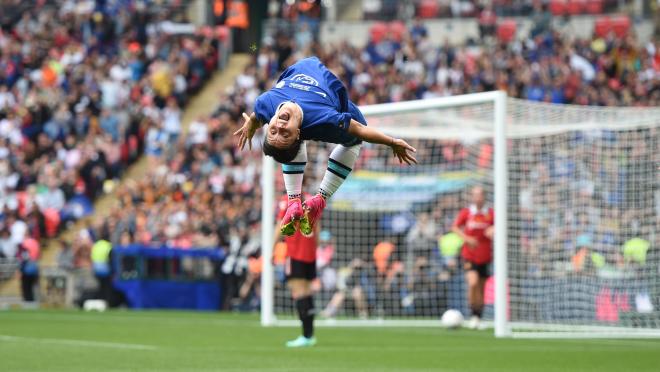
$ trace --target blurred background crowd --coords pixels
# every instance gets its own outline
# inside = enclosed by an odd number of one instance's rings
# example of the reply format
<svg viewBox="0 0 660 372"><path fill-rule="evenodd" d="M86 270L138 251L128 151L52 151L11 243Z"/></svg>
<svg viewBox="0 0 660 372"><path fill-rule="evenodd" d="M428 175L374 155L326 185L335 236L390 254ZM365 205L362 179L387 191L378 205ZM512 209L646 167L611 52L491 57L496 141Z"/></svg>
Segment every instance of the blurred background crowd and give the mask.
<svg viewBox="0 0 660 372"><path fill-rule="evenodd" d="M493 1L473 0L432 0L410 1L382 0L366 0L362 2L364 19L396 19L403 14L416 15L423 18L433 18L484 17L484 12L490 12L498 16L533 16L536 8L543 4L552 10L553 14L558 15L598 14L617 9L620 4L617 0L581 0L575 1L553 0L544 2L531 0L497 0Z"/></svg>
<svg viewBox="0 0 660 372"><path fill-rule="evenodd" d="M69 222L91 214L93 210L92 202L105 191L111 190L128 166L139 157L144 146L145 133L153 126L161 127L167 134L167 141L176 141L181 129L181 108L216 68L218 58L213 39L202 35L178 33L168 26L183 17L178 7L148 7L142 2L113 2L101 10L93 1L43 1L28 7L15 2L3 2L4 20L10 25L0 30L0 200L3 241L0 257L13 258L26 240L34 249L29 256L38 257L40 239L53 237Z"/></svg>
<svg viewBox="0 0 660 372"><path fill-rule="evenodd" d="M22 248L30 259L38 259L30 248L46 237L55 237L61 224L91 214L91 202L105 191L115 190L118 201L106 219L90 219L71 241L63 241L60 266L71 270L92 268L91 248L101 239L115 245L143 244L154 246L222 249L227 256L217 272L230 285L227 304L256 306L258 268L250 264L258 259L261 207L259 134L251 151L238 151L232 134L261 92L270 88L281 71L298 59L316 54L347 86L351 99L360 105L439 97L501 89L511 96L531 101L600 106L660 106L660 42L640 43L629 24L596 32L591 38L565 38L549 22L555 14L601 13L615 6L611 1L585 1L580 10L570 10L572 2L502 1L411 1L363 0L364 18L393 19L396 12L408 12L418 17L412 22L375 22L364 47L355 47L347 41L330 45L319 40L320 0L305 3L271 1L268 14L297 24L268 34L252 54L251 61L232 86L217 95L217 107L211 115L198 117L183 131L181 121L183 105L217 66L217 48L210 37L172 34L161 23L166 19L177 19L176 7L139 7L140 2L110 2L116 5L98 13L91 2L62 1L58 9L27 9L10 28L0 31L0 201L2 205L1 256L14 258ZM530 274L544 270L540 255L558 250L561 262L570 262L579 249L603 242L612 248L600 253L609 265L624 265L620 245L638 235L648 239L659 222L647 220L645 199L634 191L654 172L646 168L658 159L636 159L657 146L657 133L622 133L611 140L630 156L593 162L594 153L570 148L584 143L582 138L565 138L557 155L530 140L528 155L539 161L524 171L519 187L521 258ZM318 267L333 269L319 283L328 293L328 314L332 314L348 296L354 299L359 315L367 314L369 294L360 276L381 277L380 284L392 287L398 278L403 289L391 291L402 302L414 288L426 288L456 268L438 252L438 238L449 231L455 212L467 202L457 193L437 200L435 205L420 212L406 228L355 260L337 256L331 234L325 233ZM492 150L488 145L439 140L414 144L451 170L473 167ZM456 44L434 38L422 19L448 16L478 18L483 37ZM495 26L497 17L524 15L532 17L535 26L526 39L517 38ZM142 154L148 158L149 170L141 180L117 183L126 168ZM572 216L544 214L548 206L572 200L583 212ZM367 146L362 152L359 165L381 163L387 151ZM593 189L599 176L621 180L613 190ZM310 163L323 163L329 149L319 146L310 149ZM319 166L309 175L312 192L325 167ZM564 195L560 189L567 179L578 179L575 189ZM628 226L608 226L617 219L630 221ZM636 206L638 210L620 211L622 204ZM413 279L401 279L405 266ZM548 228L557 241L548 241Z"/></svg>

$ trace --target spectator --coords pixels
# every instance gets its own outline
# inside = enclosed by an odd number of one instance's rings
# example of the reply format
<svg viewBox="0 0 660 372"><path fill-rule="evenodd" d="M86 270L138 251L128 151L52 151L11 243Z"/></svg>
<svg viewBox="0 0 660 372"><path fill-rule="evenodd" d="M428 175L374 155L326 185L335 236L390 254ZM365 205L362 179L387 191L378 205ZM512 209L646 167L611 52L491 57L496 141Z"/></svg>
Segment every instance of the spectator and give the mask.
<svg viewBox="0 0 660 372"><path fill-rule="evenodd" d="M27 302L32 302L36 300L35 292L35 288L38 284L39 276L39 272L38 261L40 257L40 249L39 244L36 240L29 238L22 242L19 247L18 256L21 274L21 287L23 300Z"/></svg>
<svg viewBox="0 0 660 372"><path fill-rule="evenodd" d="M60 249L57 255L56 260L58 269L64 270L68 272L72 271L75 267L74 266L74 253L71 245L60 239L59 243Z"/></svg>
<svg viewBox="0 0 660 372"><path fill-rule="evenodd" d="M339 269L337 284L337 290L333 295L324 310L321 311L321 316L328 318L333 318L342 307L347 296L351 297L355 303L357 314L362 320L368 318L368 306L365 291L365 287L368 283L368 278L372 276L364 261L358 258L354 258L347 267Z"/></svg>
<svg viewBox="0 0 660 372"><path fill-rule="evenodd" d="M497 22L497 17L491 5L486 5L479 13L478 21L479 25L480 36L482 39L489 36L494 36Z"/></svg>
<svg viewBox="0 0 660 372"><path fill-rule="evenodd" d="M346 44L322 47L313 40L306 51L282 33L273 45L266 42L236 81L230 93L221 95L219 107L209 116L196 118L185 135L180 133L180 109L174 100L163 97L178 89L166 66L151 63L141 83L155 85L155 95L145 93L140 100L141 128L146 131L145 152L151 161L148 173L140 181L119 185L120 206L110 214L104 228L97 226L82 234L75 245L77 252L90 251L90 235L97 236L103 230L113 231L112 243L140 243L145 245L226 249L227 259L221 267L223 284L227 288L224 308L238 308L253 302L259 270L258 243L250 238L260 219L259 162L261 155L257 139L254 152L237 153L231 134L257 93L274 82L280 69L311 50L345 81L350 95L361 104L368 104L503 89L515 97L559 103L610 105L657 105L660 100L656 49L641 46L634 40L578 40L567 42L550 30L535 38L509 44L484 44L475 42L468 45L435 44L418 23L409 35L403 35L400 41L392 35L359 49ZM626 196L624 181L607 190L594 187L597 177L623 177L626 168L617 164L597 165L591 153L577 154L566 146L549 155L537 139L524 139L512 152L531 160L530 169L521 170L520 216L521 244L526 272L537 276L549 267L539 262L570 262L576 236L586 232L599 239L600 220L606 219L596 206L598 192L607 195L608 203L620 203ZM387 293L392 304L407 299L401 310L414 311L418 298L431 299L430 292L440 290L430 279L439 272L433 259L436 232L447 233L460 201L456 194L443 195L431 217L425 215L408 234L407 246L414 255L402 266L393 247L383 249L372 262L346 262L345 246L334 246L323 287L332 298L325 314L332 317L342 310L345 299L353 297L358 315L366 317L374 306L374 292ZM455 141L435 140L419 142L419 154L441 162L442 170L466 169L467 164L488 167L493 155L487 141L469 145ZM579 210L588 211L587 217L574 216L570 211L548 211L548 205L558 205L567 200L581 200ZM392 166L374 153L380 149L366 149L360 162L370 169ZM569 194L565 195L559 189L577 178ZM557 138L558 146L575 142L576 138ZM459 271L455 262L443 266L448 272ZM322 157L323 147L318 147L309 158ZM169 133L165 127L165 113L172 121ZM106 150L97 155L109 163ZM544 229L556 232L548 236L538 233ZM87 162L93 157L91 152L80 161ZM630 69L639 60L640 70Z"/></svg>
<svg viewBox="0 0 660 372"><path fill-rule="evenodd" d="M5 258L12 259L17 256L18 250L18 245L11 237L10 231L7 227L3 227L0 231L0 258Z"/></svg>
<svg viewBox="0 0 660 372"><path fill-rule="evenodd" d="M36 202L40 210L53 209L57 211L62 210L65 204L65 196L62 190L58 186L56 179L51 179L47 181L48 183L47 189L43 192L37 195Z"/></svg>
<svg viewBox="0 0 660 372"><path fill-rule="evenodd" d="M8 32L0 32L0 147L0 216L9 235L2 249L8 252L28 239L55 235L62 221L68 222L92 213L92 200L106 189L112 189L113 182L136 157L137 152L143 145L142 124L146 129L150 119L158 129L165 123L170 133L177 135L180 128L180 108L218 64L211 36L167 34L155 25L162 19L173 19L180 7L166 7L156 4L147 9L143 7L134 8L134 2L120 2L115 6L79 7L69 1L57 0L14 9L22 14L15 24L7 24ZM74 240L70 248L75 268L88 268L94 228ZM147 152L159 153L168 142L161 128Z"/></svg>
<svg viewBox="0 0 660 372"><path fill-rule="evenodd" d="M12 92L8 90L8 86L4 85L0 85L0 111L6 111L13 107L14 107L15 103L16 103L15 98Z"/></svg>
<svg viewBox="0 0 660 372"><path fill-rule="evenodd" d="M409 251L414 252L415 255L428 256L434 249L437 243L436 240L437 234L435 226L427 213L420 213L417 220L406 236L406 241L409 247Z"/></svg>
<svg viewBox="0 0 660 372"><path fill-rule="evenodd" d="M5 216L5 226L9 229L10 233L10 238L13 244L20 246L28 236L28 225L22 220L16 218L15 212L8 212Z"/></svg>
<svg viewBox="0 0 660 372"><path fill-rule="evenodd" d="M108 241L104 239L98 239L93 245L91 251L91 256L93 271L98 284L98 291L97 298L101 299L109 303L111 299L112 289L112 281L110 256L112 248L112 244Z"/></svg>
<svg viewBox="0 0 660 372"><path fill-rule="evenodd" d="M198 119L190 123L188 130L188 139L187 143L189 147L190 146L201 145L207 143L208 139L208 125L207 123L208 119L203 117L199 117Z"/></svg>
<svg viewBox="0 0 660 372"><path fill-rule="evenodd" d="M162 110L163 118L163 129L167 135L167 141L170 146L176 143L180 134L181 130L181 111L176 102L175 98L168 98L166 107Z"/></svg>

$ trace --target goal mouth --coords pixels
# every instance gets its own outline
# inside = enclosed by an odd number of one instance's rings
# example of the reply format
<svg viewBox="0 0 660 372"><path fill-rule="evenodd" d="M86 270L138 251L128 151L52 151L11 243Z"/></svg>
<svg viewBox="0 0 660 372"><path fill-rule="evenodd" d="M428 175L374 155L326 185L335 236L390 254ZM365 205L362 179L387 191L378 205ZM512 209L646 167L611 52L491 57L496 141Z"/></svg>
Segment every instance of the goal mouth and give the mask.
<svg viewBox="0 0 660 372"><path fill-rule="evenodd" d="M439 319L435 320L431 319L426 320L418 319L414 320L401 318L401 319L392 318L374 319L353 319L343 318L341 319L319 319L314 322L315 327L329 327L333 328L338 327L344 327L348 328L353 327L406 327L417 328L415 327L426 328L433 327L438 328L442 328ZM273 325L280 327L300 327L300 320L290 318L280 319L278 318Z"/></svg>
<svg viewBox="0 0 660 372"><path fill-rule="evenodd" d="M314 297L316 309L335 319L317 319L316 326L356 327L371 326L441 327L439 318L446 309L459 309L467 320L470 315L460 254L462 246L449 236L453 220L460 209L469 205L467 191L476 184L486 191L487 203L495 210L494 258L485 288L482 328L493 328L497 337L598 338L659 337L660 282L657 269L660 259L651 247L660 228L660 182L657 177L660 160L660 108L587 107L538 103L509 98L499 91L478 94L367 106L361 108L369 124L393 136L403 138L417 148L418 166L410 167L398 165L388 148L364 143L356 168L329 201L320 226L327 234L322 246ZM262 281L262 325L297 326L282 267L266 260ZM282 190L275 164L265 159L263 177L263 254L272 255L273 200ZM324 172L331 145L309 142L307 167L313 191Z"/></svg>
<svg viewBox="0 0 660 372"><path fill-rule="evenodd" d="M660 337L660 330L651 328L644 328L608 326L583 326L555 324L527 323L516 322L508 324L512 330L511 338L532 339L537 338L546 339L550 338L557 339L569 339L580 338L589 339L593 338L614 339L620 338L639 339ZM391 327L414 328L443 328L439 320L427 319L353 319L344 318L340 319L323 319L315 320L315 326L322 328L352 328ZM300 321L289 316L282 319L278 318L272 326L290 328L300 326ZM491 330L495 327L493 321L482 321L479 330Z"/></svg>

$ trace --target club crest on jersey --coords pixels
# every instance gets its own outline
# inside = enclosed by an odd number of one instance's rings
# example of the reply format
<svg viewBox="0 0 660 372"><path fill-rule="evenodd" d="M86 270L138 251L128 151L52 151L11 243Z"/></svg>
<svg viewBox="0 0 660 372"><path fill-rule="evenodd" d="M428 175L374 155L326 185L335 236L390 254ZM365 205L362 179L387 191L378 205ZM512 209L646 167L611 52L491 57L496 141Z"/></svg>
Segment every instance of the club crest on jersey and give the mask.
<svg viewBox="0 0 660 372"><path fill-rule="evenodd" d="M290 79L293 81L315 86L319 86L319 84L317 80L305 74L296 74Z"/></svg>

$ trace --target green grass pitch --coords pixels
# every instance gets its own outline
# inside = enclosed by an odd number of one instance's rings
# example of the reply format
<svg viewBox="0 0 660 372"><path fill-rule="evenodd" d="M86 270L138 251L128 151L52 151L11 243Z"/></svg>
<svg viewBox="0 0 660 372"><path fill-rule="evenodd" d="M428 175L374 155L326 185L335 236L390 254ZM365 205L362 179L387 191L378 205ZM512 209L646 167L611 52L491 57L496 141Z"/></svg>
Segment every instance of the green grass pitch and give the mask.
<svg viewBox="0 0 660 372"><path fill-rule="evenodd" d="M285 341L298 335L298 328L261 328L256 315L150 311L112 311L104 313L88 313L73 311L44 310L40 311L0 311L0 371L298 371L302 372L325 371L631 371L660 371L660 340L535 340L495 339L491 331L445 330L437 328L317 328L318 345L310 349L286 349L283 345Z"/></svg>

